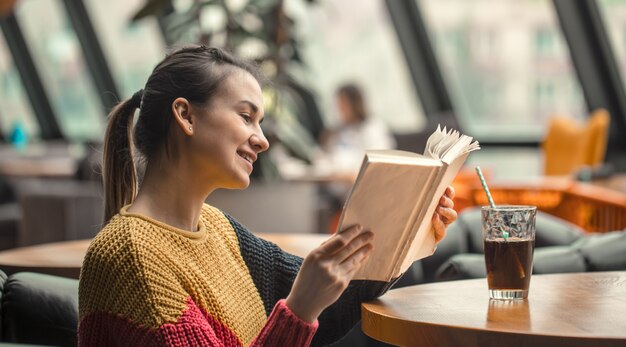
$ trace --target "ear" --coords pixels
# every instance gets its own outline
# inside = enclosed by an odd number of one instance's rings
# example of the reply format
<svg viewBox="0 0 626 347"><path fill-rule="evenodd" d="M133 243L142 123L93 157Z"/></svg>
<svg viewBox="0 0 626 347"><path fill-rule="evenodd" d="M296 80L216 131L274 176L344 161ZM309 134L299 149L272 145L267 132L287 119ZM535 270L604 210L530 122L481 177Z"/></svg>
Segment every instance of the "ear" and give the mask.
<svg viewBox="0 0 626 347"><path fill-rule="evenodd" d="M172 102L171 107L172 114L178 125L185 134L189 136L193 135L193 127L191 113L191 106L187 99L179 97Z"/></svg>

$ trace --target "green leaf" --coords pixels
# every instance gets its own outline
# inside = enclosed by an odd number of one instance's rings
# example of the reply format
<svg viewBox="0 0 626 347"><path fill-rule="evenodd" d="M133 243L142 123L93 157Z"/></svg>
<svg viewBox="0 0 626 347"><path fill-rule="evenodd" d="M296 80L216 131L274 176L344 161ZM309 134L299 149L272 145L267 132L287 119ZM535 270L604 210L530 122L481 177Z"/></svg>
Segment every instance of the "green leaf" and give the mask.
<svg viewBox="0 0 626 347"><path fill-rule="evenodd" d="M172 0L147 0L143 7L131 18L131 22L135 22L141 19L151 16L157 16L163 13L165 9L172 6Z"/></svg>

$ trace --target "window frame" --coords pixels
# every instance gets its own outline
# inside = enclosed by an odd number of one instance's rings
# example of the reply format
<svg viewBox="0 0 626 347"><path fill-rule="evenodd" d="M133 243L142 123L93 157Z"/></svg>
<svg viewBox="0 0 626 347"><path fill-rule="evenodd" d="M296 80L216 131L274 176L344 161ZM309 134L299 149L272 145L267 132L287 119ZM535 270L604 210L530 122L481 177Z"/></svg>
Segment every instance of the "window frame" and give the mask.
<svg viewBox="0 0 626 347"><path fill-rule="evenodd" d="M617 63L598 4L595 0L570 1L566 0L553 0L557 15L571 53L573 64L577 72L589 112L598 108L604 108L608 110L611 118L607 156L609 161L614 161L626 151L626 94Z"/></svg>
<svg viewBox="0 0 626 347"><path fill-rule="evenodd" d="M63 139L64 137L46 91L27 45L18 21L15 15L12 13L6 17L0 19L0 26L14 63L17 69L36 118L40 127L40 135L42 140L50 140Z"/></svg>
<svg viewBox="0 0 626 347"><path fill-rule="evenodd" d="M626 147L626 93L619 77L619 72L596 0L571 1L567 0L553 0L554 9L568 46L574 69L579 82L589 111L601 107L608 109L612 117L607 156L611 162L612 153L625 151L620 149ZM430 119L446 113L456 117L449 93L442 77L441 70L436 60L429 36L419 6L415 0L385 0L404 52L406 61L409 67L426 115ZM540 141L494 141L481 141L481 147L540 147Z"/></svg>

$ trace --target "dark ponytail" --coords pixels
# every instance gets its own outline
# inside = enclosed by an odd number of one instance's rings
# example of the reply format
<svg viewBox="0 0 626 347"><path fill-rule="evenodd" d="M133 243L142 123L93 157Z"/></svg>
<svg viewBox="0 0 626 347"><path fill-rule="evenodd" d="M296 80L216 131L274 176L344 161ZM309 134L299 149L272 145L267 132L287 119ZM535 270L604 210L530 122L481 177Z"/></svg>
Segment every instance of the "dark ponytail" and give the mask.
<svg viewBox="0 0 626 347"><path fill-rule="evenodd" d="M130 99L120 103L111 111L105 136L103 159L103 179L105 194L105 203L104 226L124 205L132 203L137 193L138 188L132 141L132 129L134 114L137 108L140 107L143 90L140 90Z"/></svg>

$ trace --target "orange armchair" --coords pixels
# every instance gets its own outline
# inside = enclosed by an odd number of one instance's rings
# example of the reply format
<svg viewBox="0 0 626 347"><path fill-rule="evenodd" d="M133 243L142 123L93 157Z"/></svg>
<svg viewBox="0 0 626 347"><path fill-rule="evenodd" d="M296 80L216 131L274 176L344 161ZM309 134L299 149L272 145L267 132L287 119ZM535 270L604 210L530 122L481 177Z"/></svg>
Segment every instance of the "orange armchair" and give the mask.
<svg viewBox="0 0 626 347"><path fill-rule="evenodd" d="M608 112L602 108L594 111L585 126L581 126L576 122L570 118L564 117L554 117L551 121L545 138L542 145L545 162L544 171L545 175L568 175L573 173L584 166L596 166L603 162L606 151L606 149L610 119Z"/></svg>

